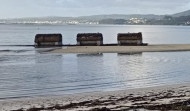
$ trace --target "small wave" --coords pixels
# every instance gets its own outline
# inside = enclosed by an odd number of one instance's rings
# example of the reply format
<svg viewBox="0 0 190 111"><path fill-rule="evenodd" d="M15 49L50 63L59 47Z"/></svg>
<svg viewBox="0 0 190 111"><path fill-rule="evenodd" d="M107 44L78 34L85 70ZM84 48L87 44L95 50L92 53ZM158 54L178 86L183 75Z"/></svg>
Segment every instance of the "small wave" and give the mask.
<svg viewBox="0 0 190 111"><path fill-rule="evenodd" d="M7 61L9 59L2 57L0 57L0 62Z"/></svg>
<svg viewBox="0 0 190 111"><path fill-rule="evenodd" d="M31 51L32 50L0 50L0 54L2 52L3 53L7 52L20 53Z"/></svg>
<svg viewBox="0 0 190 111"><path fill-rule="evenodd" d="M11 52L11 50L0 50L0 52Z"/></svg>

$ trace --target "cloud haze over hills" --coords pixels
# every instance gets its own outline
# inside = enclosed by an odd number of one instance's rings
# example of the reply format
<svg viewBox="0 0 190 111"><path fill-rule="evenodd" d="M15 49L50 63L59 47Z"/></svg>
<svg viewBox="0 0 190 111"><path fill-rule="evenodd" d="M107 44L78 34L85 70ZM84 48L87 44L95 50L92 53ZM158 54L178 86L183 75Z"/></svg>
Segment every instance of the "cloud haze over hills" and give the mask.
<svg viewBox="0 0 190 111"><path fill-rule="evenodd" d="M190 1L188 0L156 0L158 1L152 0L1 0L0 7L0 18L11 18L32 17L53 16L85 16L89 15L110 14L159 14L157 15L171 14L189 9L190 5Z"/></svg>

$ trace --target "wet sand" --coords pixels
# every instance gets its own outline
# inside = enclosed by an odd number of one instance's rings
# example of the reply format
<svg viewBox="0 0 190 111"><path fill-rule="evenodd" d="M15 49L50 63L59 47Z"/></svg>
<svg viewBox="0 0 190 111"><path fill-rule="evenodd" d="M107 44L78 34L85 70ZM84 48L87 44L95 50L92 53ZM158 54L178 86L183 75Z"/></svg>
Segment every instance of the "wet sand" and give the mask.
<svg viewBox="0 0 190 111"><path fill-rule="evenodd" d="M128 53L145 52L160 52L177 51L190 51L190 44L165 44L161 45L156 45L140 46L78 46L68 47L64 47L60 49L56 49L49 52L53 53Z"/></svg>
<svg viewBox="0 0 190 111"><path fill-rule="evenodd" d="M69 95L50 97L27 98L23 99L1 100L0 101L0 111L108 111L115 110L119 111L128 110L134 111L134 109L137 109L137 111L160 110L164 111L169 110L180 110L189 111L190 109L190 83L175 85L166 86L152 87L148 88L134 89L120 91L104 92L85 93L81 94ZM143 109L144 110L139 110L139 109Z"/></svg>

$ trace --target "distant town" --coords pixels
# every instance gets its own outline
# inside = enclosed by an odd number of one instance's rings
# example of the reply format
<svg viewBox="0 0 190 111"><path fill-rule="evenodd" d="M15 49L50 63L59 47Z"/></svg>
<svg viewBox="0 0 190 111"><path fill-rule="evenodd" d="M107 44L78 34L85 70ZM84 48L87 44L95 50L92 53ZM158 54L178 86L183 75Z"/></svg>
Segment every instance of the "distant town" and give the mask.
<svg viewBox="0 0 190 111"><path fill-rule="evenodd" d="M145 15L136 14L128 15L121 14L105 15L95 15L91 16L73 17L44 17L26 18L8 19L0 19L0 24L54 24L73 25L87 24L89 25L108 24L128 25L190 25L190 10L189 10L187 11L186 11L178 13L171 15L155 15L151 14Z"/></svg>

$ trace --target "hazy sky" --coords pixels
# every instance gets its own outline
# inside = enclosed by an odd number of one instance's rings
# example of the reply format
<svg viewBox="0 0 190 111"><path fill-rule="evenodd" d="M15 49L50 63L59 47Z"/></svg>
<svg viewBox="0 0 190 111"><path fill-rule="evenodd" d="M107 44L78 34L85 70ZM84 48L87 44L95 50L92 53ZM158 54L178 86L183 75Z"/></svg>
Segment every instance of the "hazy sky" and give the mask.
<svg viewBox="0 0 190 111"><path fill-rule="evenodd" d="M189 10L190 8L190 0L0 0L0 18L18 18L23 17L54 16L84 16L89 15L108 14L171 14L182 11Z"/></svg>

